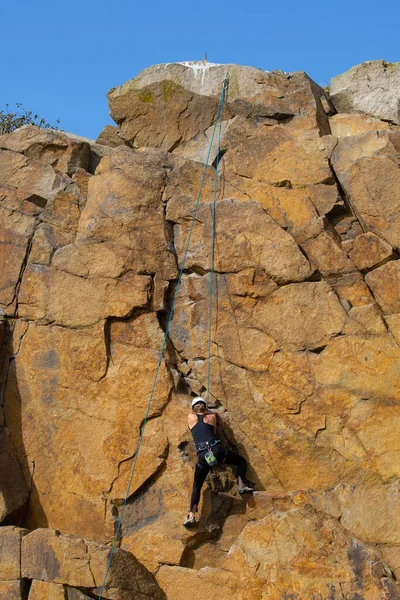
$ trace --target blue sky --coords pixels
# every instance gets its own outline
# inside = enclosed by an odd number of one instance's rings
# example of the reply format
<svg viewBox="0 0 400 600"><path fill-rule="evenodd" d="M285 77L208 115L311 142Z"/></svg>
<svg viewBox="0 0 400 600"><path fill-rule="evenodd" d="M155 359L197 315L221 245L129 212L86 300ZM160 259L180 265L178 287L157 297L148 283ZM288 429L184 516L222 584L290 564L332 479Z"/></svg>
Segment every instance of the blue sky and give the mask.
<svg viewBox="0 0 400 600"><path fill-rule="evenodd" d="M206 50L210 62L250 65L267 70L280 69L284 71L305 70L317 83L326 84L334 76L363 61L383 58L389 62L400 61L398 24L400 15L400 2L392 0L381 2L350 0L293 2L278 2L225 0L200 2L178 1L74 0L61 2L57 0L2 1L2 58L0 66L0 108L19 102L51 121L60 118L64 130L95 139L105 125L113 122L109 116L106 94L108 90L136 76L142 69L157 63L201 59Z"/></svg>

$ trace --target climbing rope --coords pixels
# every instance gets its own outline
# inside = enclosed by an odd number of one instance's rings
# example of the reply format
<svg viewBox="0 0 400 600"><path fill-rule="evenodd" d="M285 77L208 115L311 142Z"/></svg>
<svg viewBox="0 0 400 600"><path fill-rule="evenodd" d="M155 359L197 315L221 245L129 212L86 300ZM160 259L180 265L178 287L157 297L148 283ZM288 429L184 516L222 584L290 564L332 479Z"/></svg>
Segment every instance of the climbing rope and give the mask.
<svg viewBox="0 0 400 600"><path fill-rule="evenodd" d="M209 321L208 344L208 360L207 395L208 403L210 403L211 379L211 350L212 328L213 300L213 285L214 275L215 253L216 218L216 210L217 190L219 171L220 152L222 131L222 113L219 120L218 143L218 149L216 157L215 166L214 186L213 201L211 206L212 224L211 258L210 271L209 294ZM229 80L227 75L224 81L222 92L224 99Z"/></svg>
<svg viewBox="0 0 400 600"><path fill-rule="evenodd" d="M228 75L223 82L216 116L200 186L187 241L169 316L160 353L153 383L145 415L141 429L140 436L123 505L121 511L116 530L103 582L100 591L99 600L102 600L105 587L113 559L127 504L141 446L156 386L171 323L188 253L191 239L205 181L208 166L216 130L219 123L218 145L216 159L216 169L214 183L214 196L212 212L212 256L210 276L210 294L212 294L212 280L214 265L215 216L215 210L217 190L218 166L220 155L220 148L223 112L228 84ZM209 363L208 386L210 383L210 361L211 343L209 339L209 354L208 359ZM212 316L210 313L210 324L209 332L211 337ZM210 296L210 305L212 311L212 299Z"/></svg>

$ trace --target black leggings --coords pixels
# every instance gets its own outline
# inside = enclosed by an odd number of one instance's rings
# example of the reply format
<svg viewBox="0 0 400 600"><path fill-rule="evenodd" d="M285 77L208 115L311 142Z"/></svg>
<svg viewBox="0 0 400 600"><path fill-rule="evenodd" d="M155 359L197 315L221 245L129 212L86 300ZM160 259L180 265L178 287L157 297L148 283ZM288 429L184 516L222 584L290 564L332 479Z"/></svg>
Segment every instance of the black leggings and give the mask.
<svg viewBox="0 0 400 600"><path fill-rule="evenodd" d="M205 459L205 455L207 451L199 452L197 459L198 461L195 468L194 479L190 503L190 512L197 512L200 499L200 492L207 475L211 469ZM238 478L240 477L245 484L246 480L246 474L247 464L244 458L231 450L220 445L217 445L212 448L213 453L219 464L225 464L237 466L237 472Z"/></svg>

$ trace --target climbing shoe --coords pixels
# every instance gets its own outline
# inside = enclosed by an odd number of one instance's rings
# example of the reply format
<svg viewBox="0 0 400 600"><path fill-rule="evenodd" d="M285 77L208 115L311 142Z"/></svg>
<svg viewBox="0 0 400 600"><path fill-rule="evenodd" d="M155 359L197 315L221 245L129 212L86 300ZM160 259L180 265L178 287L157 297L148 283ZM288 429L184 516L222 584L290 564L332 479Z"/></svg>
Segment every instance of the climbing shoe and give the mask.
<svg viewBox="0 0 400 600"><path fill-rule="evenodd" d="M189 528L195 524L196 524L196 520L194 516L192 517L191 517L188 515L184 521L183 524L186 528Z"/></svg>
<svg viewBox="0 0 400 600"><path fill-rule="evenodd" d="M244 486L246 487L240 488L238 489L239 495L242 495L248 493L253 493L255 490L252 488L248 486Z"/></svg>

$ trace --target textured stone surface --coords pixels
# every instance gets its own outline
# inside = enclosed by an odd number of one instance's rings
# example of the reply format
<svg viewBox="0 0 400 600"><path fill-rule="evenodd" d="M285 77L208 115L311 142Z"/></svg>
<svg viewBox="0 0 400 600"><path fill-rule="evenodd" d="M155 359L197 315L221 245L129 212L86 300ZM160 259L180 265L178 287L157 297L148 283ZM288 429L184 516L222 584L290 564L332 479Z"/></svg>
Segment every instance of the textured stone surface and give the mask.
<svg viewBox="0 0 400 600"><path fill-rule="evenodd" d="M5 527L0 527L0 580L4 581L11 580L16 580L21 578L21 538L28 533L28 531L14 526L7 526Z"/></svg>
<svg viewBox="0 0 400 600"><path fill-rule="evenodd" d="M319 236L310 240L304 242L302 246L310 260L315 266L324 276L337 275L344 273L350 272L355 270L354 265L335 239L333 235L327 232L322 232Z"/></svg>
<svg viewBox="0 0 400 600"><path fill-rule="evenodd" d="M19 523L23 516L28 498L28 489L19 463L11 453L11 436L4 432L0 434L0 524Z"/></svg>
<svg viewBox="0 0 400 600"><path fill-rule="evenodd" d="M20 190L30 195L35 203L35 197L39 197L36 203L45 204L47 200L54 198L59 190L64 189L69 182L69 177L54 169L48 164L38 160L28 158L19 153L5 150L0 150L0 176L2 184L16 187Z"/></svg>
<svg viewBox="0 0 400 600"><path fill-rule="evenodd" d="M318 111L322 119L325 114L320 100L324 96L324 92L302 72L288 74L277 71L272 73L249 67L242 67L235 65L221 65L204 62L193 62L158 65L145 70L137 77L116 88L111 89L108 95L111 115L120 127L122 137L137 147L144 146L160 147L167 150L171 150L203 133L212 125L220 97L222 82L228 72L230 79L230 87L226 115L233 116L240 114L247 116L282 118L306 113L316 117Z"/></svg>
<svg viewBox="0 0 400 600"><path fill-rule="evenodd" d="M119 131L117 127L110 125L106 125L99 135L96 141L99 144L111 147L116 147L124 144L119 135Z"/></svg>
<svg viewBox="0 0 400 600"><path fill-rule="evenodd" d="M399 295L400 287L400 262L394 261L382 266L367 274L366 278L366 282L371 289L378 303L385 314L389 314L400 313L400 299Z"/></svg>
<svg viewBox="0 0 400 600"><path fill-rule="evenodd" d="M112 530L111 514L104 523L104 509L107 497L114 484L113 497L118 493L116 481L120 475L123 479L120 486L126 485L129 472L119 472L119 465L124 461L130 461L138 440L140 426L151 389L152 377L158 361L157 352L146 347L132 353L133 345L113 344L113 359L108 369L103 328L99 326L82 330L32 325L26 333L19 351L19 359L10 372L7 396L7 412L10 426L15 433L20 432L16 439L21 457L24 451L35 460L35 488L31 497L28 523L34 525L53 525L78 536L83 530L89 539L106 539ZM170 383L163 364L150 416L157 414L167 402ZM30 463L22 461L26 479L30 477ZM147 363L148 377L141 376ZM38 369L42 374L39 380L35 375ZM88 436L88 422L92 434ZM88 518L82 520L84 512Z"/></svg>
<svg viewBox="0 0 400 600"><path fill-rule="evenodd" d="M338 137L345 137L363 134L369 131L375 131L390 130L390 124L375 118L362 115L352 114L341 114L339 113L329 118L329 123L332 135Z"/></svg>
<svg viewBox="0 0 400 600"><path fill-rule="evenodd" d="M360 270L365 269L369 269L377 266L388 258L392 256L392 246L371 232L357 236L351 246L350 252L348 252L351 259Z"/></svg>
<svg viewBox="0 0 400 600"><path fill-rule="evenodd" d="M64 595L69 592L62 585L33 579L29 594L29 600L65 600L66 596ZM85 597L82 593L82 597L85 598ZM76 594L79 594L78 590Z"/></svg>
<svg viewBox="0 0 400 600"><path fill-rule="evenodd" d="M216 234L218 241L215 258L215 271L233 273L257 267L276 282L281 284L293 281L302 281L310 275L311 271L309 264L291 237L285 232L255 203L224 200L217 204L216 213ZM186 263L187 268L205 270L210 270L211 218L210 207L206 205L199 210ZM167 219L184 222L174 228L178 260L182 261L189 228L187 206L183 212L171 202L167 209Z"/></svg>
<svg viewBox="0 0 400 600"><path fill-rule="evenodd" d="M253 318L261 324L262 329L279 342L281 347L293 349L313 348L325 345L329 339L342 331L346 319L346 315L329 285L324 282L308 282L300 284L291 284L275 291L268 299L258 302L253 313Z"/></svg>
<svg viewBox="0 0 400 600"><path fill-rule="evenodd" d="M0 598L4 598L4 600L27 600L28 588L28 584L24 581L18 580L16 581L0 581Z"/></svg>
<svg viewBox="0 0 400 600"><path fill-rule="evenodd" d="M276 508L268 517L249 524L244 530L226 559L229 567L233 572L241 567L262 581L271 598L278 599L286 597L301 598L321 597L334 599L343 597L343 589L348 597L357 597L362 598L395 597L397 590L381 563L379 555L374 550L352 538L343 527L338 527L331 517L316 514L310 507L296 507L297 499L288 511L284 504L280 507L278 500Z"/></svg>
<svg viewBox="0 0 400 600"><path fill-rule="evenodd" d="M383 60L376 60L363 63L354 67L342 74L332 78L330 88L330 99L339 113L361 113L398 124L400 124L399 102L400 94L400 63L389 63Z"/></svg>
<svg viewBox="0 0 400 600"><path fill-rule="evenodd" d="M398 214L400 203L400 171L398 166L399 150L399 132L395 131L371 132L356 136L339 138L332 155L331 159L334 170L352 206L354 213L360 221L364 232L370 231L383 239L395 248L399 247L399 233L400 223Z"/></svg>
<svg viewBox="0 0 400 600"><path fill-rule="evenodd" d="M5 441L0 479L5 522L34 530L22 537L22 575L30 582L32 598L80 600L98 595L134 463L135 469L105 599L229 597L252 599L395 600L400 596L396 579L400 570L398 497L399 489L400 314L398 276L399 132L396 126L365 115L335 114L319 88L302 73L287 74L233 66L224 120L217 192L214 291L211 330L211 381L208 389L208 357L211 218L215 168L203 165L225 67L200 63L153 67L108 96L125 145L98 143L65 134L30 129L9 135L0 154L1 267L0 291L3 350L1 373L0 434ZM196 528L188 530L181 525L188 507L196 455L186 420L193 395L208 393L217 413L219 439L247 459L249 480L258 490L253 496L238 496L235 467L216 468L205 481ZM0 556L0 582L22 600L18 556L20 530L4 527L0 532L11 551ZM163 358L159 354L202 179L204 186ZM147 411L148 418L136 464L140 432ZM158 380L150 408L148 404L158 363ZM89 163L81 157L89 146Z"/></svg>
<svg viewBox="0 0 400 600"><path fill-rule="evenodd" d="M90 158L90 147L88 143L67 135L65 133L28 125L18 129L11 134L0 136L0 148L20 153L31 159L37 160L51 165L55 168L70 175L74 173L77 168L88 169Z"/></svg>
<svg viewBox="0 0 400 600"><path fill-rule="evenodd" d="M38 579L49 582L66 584L72 587L87 588L89 592L97 591L102 585L110 551L107 547L85 542L84 540L61 535L56 531L49 529L38 529L24 537L22 545L21 563L22 577L29 579ZM104 598L114 600L132 600L136 598L143 600L148 596L159 599L163 597L153 577L131 554L117 549L112 564L104 593Z"/></svg>
<svg viewBox="0 0 400 600"><path fill-rule="evenodd" d="M239 600L258 600L262 598L262 592L250 579L245 586L239 577L226 571L209 567L196 571L179 567L174 567L162 566L157 575L157 581L166 594L168 599L177 600L190 597L194 600L201 600L205 595L211 597L215 595L219 598L226 600L231 599L233 596Z"/></svg>

